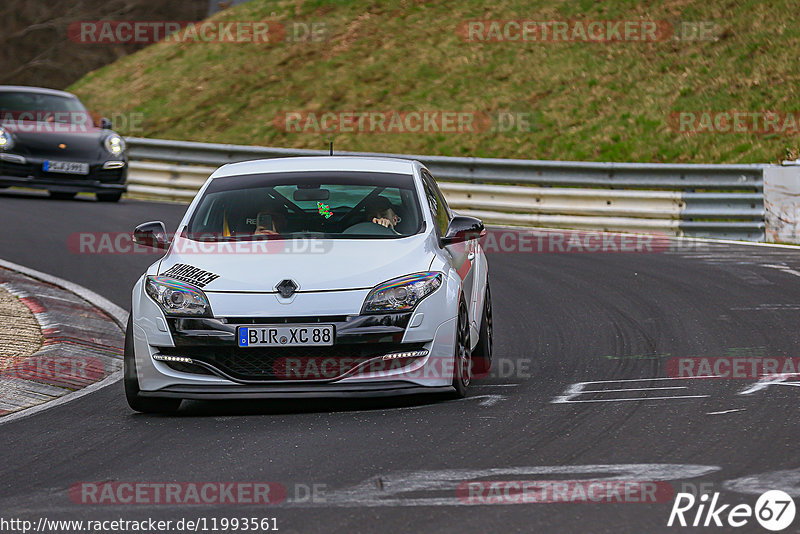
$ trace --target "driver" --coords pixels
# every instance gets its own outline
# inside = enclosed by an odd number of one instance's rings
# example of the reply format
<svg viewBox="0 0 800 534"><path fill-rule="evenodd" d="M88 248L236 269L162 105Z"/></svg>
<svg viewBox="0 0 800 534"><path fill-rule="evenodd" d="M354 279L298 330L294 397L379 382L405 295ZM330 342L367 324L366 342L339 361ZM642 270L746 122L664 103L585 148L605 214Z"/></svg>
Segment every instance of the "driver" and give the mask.
<svg viewBox="0 0 800 534"><path fill-rule="evenodd" d="M286 227L286 209L277 202L271 201L257 213L256 222L256 227L253 235L279 235Z"/></svg>
<svg viewBox="0 0 800 534"><path fill-rule="evenodd" d="M382 196L378 196L366 203L366 218L367 222L371 222L391 229L396 231L395 227L401 220L400 216L396 214L390 201L386 198Z"/></svg>

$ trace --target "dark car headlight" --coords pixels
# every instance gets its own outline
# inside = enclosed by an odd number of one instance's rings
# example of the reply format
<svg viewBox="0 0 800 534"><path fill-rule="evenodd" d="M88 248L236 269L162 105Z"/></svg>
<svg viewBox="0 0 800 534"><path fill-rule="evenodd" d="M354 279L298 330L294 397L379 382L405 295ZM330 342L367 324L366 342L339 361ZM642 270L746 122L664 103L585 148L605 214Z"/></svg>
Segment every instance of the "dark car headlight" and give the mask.
<svg viewBox="0 0 800 534"><path fill-rule="evenodd" d="M419 302L439 288L442 283L442 272L423 272L405 276L384 282L374 287L367 296L363 309L363 313L397 312L412 311Z"/></svg>
<svg viewBox="0 0 800 534"><path fill-rule="evenodd" d="M126 145L124 139L118 135L115 134L105 137L103 144L106 149L110 154L115 155L121 155L126 150Z"/></svg>
<svg viewBox="0 0 800 534"><path fill-rule="evenodd" d="M209 300L200 289L190 284L164 276L148 276L145 283L145 291L161 308L168 315L198 317L212 317Z"/></svg>
<svg viewBox="0 0 800 534"><path fill-rule="evenodd" d="M14 141L10 133L4 128L0 127L0 150L10 150L14 145Z"/></svg>

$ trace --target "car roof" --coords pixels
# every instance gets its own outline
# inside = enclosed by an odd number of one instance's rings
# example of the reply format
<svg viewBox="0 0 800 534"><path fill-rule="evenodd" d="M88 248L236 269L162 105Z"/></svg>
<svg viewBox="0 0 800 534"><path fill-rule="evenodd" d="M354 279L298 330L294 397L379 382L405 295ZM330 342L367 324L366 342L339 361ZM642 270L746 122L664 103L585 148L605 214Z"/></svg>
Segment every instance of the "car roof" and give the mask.
<svg viewBox="0 0 800 534"><path fill-rule="evenodd" d="M417 161L397 158L372 157L332 156L293 157L264 159L229 164L222 166L212 174L210 178L216 178L241 175L280 172L325 171L365 171L402 174L413 174L414 167L419 165Z"/></svg>
<svg viewBox="0 0 800 534"><path fill-rule="evenodd" d="M41 94L45 94L70 98L78 98L73 94L68 92L52 89L39 87L25 86L0 85L0 92L24 92Z"/></svg>

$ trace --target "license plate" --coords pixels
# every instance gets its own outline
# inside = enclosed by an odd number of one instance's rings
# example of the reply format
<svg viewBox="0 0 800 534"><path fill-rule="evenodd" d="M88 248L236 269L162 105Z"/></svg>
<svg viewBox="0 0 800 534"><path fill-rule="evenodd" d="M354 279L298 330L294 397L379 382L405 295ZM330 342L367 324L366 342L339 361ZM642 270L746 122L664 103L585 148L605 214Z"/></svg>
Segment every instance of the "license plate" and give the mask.
<svg viewBox="0 0 800 534"><path fill-rule="evenodd" d="M44 162L43 167L43 171L50 172L68 174L89 175L89 164L80 162L48 161L50 160Z"/></svg>
<svg viewBox="0 0 800 534"><path fill-rule="evenodd" d="M281 347L304 346L329 346L334 344L334 325L276 325L254 326L241 326L237 328L238 347Z"/></svg>

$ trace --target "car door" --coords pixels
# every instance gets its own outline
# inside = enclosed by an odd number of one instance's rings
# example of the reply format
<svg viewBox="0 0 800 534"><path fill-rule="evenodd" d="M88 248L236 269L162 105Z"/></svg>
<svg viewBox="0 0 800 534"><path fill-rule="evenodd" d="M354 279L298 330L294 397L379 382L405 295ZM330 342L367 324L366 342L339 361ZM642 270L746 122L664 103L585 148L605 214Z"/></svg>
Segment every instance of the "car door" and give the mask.
<svg viewBox="0 0 800 534"><path fill-rule="evenodd" d="M462 281L462 290L464 294L465 302L472 316L471 309L474 298L473 294L475 274L475 255L477 244L476 239L464 242L443 247L450 264L457 272ZM425 169L422 170L423 181L430 210L435 222L436 231L440 239L445 236L449 224L452 217L452 213L444 197L431 174Z"/></svg>

